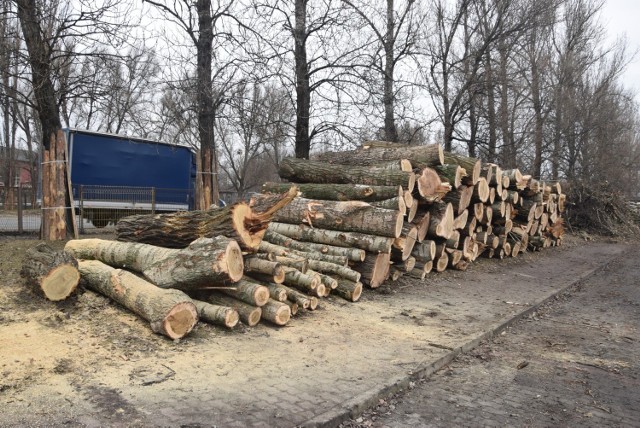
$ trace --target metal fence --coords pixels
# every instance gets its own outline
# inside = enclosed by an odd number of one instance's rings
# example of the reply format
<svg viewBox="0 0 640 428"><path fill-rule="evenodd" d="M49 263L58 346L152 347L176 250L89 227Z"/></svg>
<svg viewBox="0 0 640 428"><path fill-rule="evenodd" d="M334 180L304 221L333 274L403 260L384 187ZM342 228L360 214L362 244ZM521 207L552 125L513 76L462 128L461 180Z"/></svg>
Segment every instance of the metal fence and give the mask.
<svg viewBox="0 0 640 428"><path fill-rule="evenodd" d="M26 186L16 186L10 187L0 186L0 232L23 233L38 233L40 229L40 225L41 213L40 204L36 196L36 189Z"/></svg>
<svg viewBox="0 0 640 428"><path fill-rule="evenodd" d="M149 187L130 187L74 185L72 189L74 202L74 211L79 232L83 234L107 232L111 232L118 220L129 215L180 211L190 209L193 205L193 191L182 189L168 189ZM41 201L37 198L35 189L28 187L15 187L5 188L0 185L0 233L39 233L41 222ZM234 203L237 199L235 192L220 192L221 199L226 203Z"/></svg>

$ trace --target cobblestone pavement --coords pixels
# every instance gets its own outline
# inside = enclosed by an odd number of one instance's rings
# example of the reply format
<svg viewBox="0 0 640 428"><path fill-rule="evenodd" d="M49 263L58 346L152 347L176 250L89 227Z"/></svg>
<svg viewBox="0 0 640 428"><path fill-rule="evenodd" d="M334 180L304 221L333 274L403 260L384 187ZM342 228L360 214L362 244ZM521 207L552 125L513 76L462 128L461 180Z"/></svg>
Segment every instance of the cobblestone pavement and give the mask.
<svg viewBox="0 0 640 428"><path fill-rule="evenodd" d="M409 390L383 400L357 419L343 424L344 427L501 426L640 426L640 267L635 257L622 256L604 269L509 328L505 332L468 353L458 356L451 364L428 379L423 379L411 384Z"/></svg>

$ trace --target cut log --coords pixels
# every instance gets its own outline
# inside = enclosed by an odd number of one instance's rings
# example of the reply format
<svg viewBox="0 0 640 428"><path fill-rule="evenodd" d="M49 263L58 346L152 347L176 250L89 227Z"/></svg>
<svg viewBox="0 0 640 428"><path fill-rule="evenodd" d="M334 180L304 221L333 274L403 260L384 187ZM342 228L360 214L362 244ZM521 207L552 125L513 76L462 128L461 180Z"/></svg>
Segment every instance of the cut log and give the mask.
<svg viewBox="0 0 640 428"><path fill-rule="evenodd" d="M227 285L239 281L243 274L243 260L241 250L236 242L223 236L212 238L199 238L183 249L175 249L163 248L141 243L120 242L96 239L70 240L64 248L78 259L91 260L98 260L115 267L126 268L143 274L149 281L162 288L171 288L191 290L218 285Z"/></svg>
<svg viewBox="0 0 640 428"><path fill-rule="evenodd" d="M407 209L404 196L400 197L396 196L396 197L389 199L381 201L371 202L370 204L373 206L390 210L395 210L404 213Z"/></svg>
<svg viewBox="0 0 640 428"><path fill-rule="evenodd" d="M460 250L454 250L449 253L449 255L448 266L453 267L459 263L462 259L464 253Z"/></svg>
<svg viewBox="0 0 640 428"><path fill-rule="evenodd" d="M235 284L233 289L221 290L220 291L235 298L251 305L260 307L266 304L270 297L268 288L263 285L244 279L242 279Z"/></svg>
<svg viewBox="0 0 640 428"><path fill-rule="evenodd" d="M287 289L283 286L276 284L265 284L269 291L269 295L272 299L283 302L287 300Z"/></svg>
<svg viewBox="0 0 640 428"><path fill-rule="evenodd" d="M310 296L301 292L296 289L289 287L285 286L281 286L286 290L288 300L296 303L304 309L310 309L311 302L312 296Z"/></svg>
<svg viewBox="0 0 640 428"><path fill-rule="evenodd" d="M291 201L297 193L297 189L293 185L288 192L268 199L268 204L257 207L251 208L248 204L241 202L225 207L210 210L181 212L164 214L154 214L136 215L123 218L116 225L116 237L120 241L144 243L171 248L184 248L197 239L204 237L213 238L219 236L224 236L237 241L242 249L248 251L255 251L258 247L264 233L274 213Z"/></svg>
<svg viewBox="0 0 640 428"><path fill-rule="evenodd" d="M393 198L399 195L401 186L376 186L355 184L309 183L301 183L295 185L298 187L299 195L304 198L311 199L341 201L346 201L355 200L369 202L380 201ZM263 184L262 189L262 193L281 193L288 190L292 185L291 183L282 183L268 182Z"/></svg>
<svg viewBox="0 0 640 428"><path fill-rule="evenodd" d="M416 261L415 257L411 256L410 256L400 265L399 266L403 271L407 273L413 270L414 266L415 268Z"/></svg>
<svg viewBox="0 0 640 428"><path fill-rule="evenodd" d="M422 267L414 267L414 269L407 274L411 277L417 279L424 280L425 279L427 274Z"/></svg>
<svg viewBox="0 0 640 428"><path fill-rule="evenodd" d="M262 315L262 309L258 307L243 302L232 297L215 293L206 296L206 301L217 305L231 307L239 314L240 321L249 327L253 327L259 323Z"/></svg>
<svg viewBox="0 0 640 428"><path fill-rule="evenodd" d="M448 183L443 183L435 170L431 168L423 168L417 176L416 183L419 196L426 201L432 202L441 200L444 196L447 193L452 189L452 185Z"/></svg>
<svg viewBox="0 0 640 428"><path fill-rule="evenodd" d="M477 182L480 177L481 171L481 161L478 159L467 157L465 156L447 152L444 152L444 164L455 164L460 166L465 169L467 176L463 177L462 181L464 185L469 185L473 186Z"/></svg>
<svg viewBox="0 0 640 428"><path fill-rule="evenodd" d="M358 282L351 281L344 279L340 279L336 288L333 292L337 295L348 301L355 302L359 300L361 296L363 288L362 283Z"/></svg>
<svg viewBox="0 0 640 428"><path fill-rule="evenodd" d="M258 256L246 256L244 259L244 272L250 276L262 279L266 279L266 282L273 282L279 284L283 282L284 278L284 269L278 262L262 259Z"/></svg>
<svg viewBox="0 0 640 428"><path fill-rule="evenodd" d="M446 202L451 203L454 209L454 214L459 215L466 211L470 204L474 191L474 186L461 186L456 190L448 193L443 197L443 201Z"/></svg>
<svg viewBox="0 0 640 428"><path fill-rule="evenodd" d="M424 211L418 218L414 219L411 223L416 227L418 231L418 235L415 239L419 242L422 242L426 238L429 231L429 223L431 220L431 215L428 211Z"/></svg>
<svg viewBox="0 0 640 428"><path fill-rule="evenodd" d="M25 256L22 266L21 274L37 293L52 301L60 301L66 299L75 291L80 279L80 274L78 271L78 264L75 258L67 252L54 250L45 243L41 243L36 246L27 250Z"/></svg>
<svg viewBox="0 0 640 428"><path fill-rule="evenodd" d="M410 256L417 239L418 229L410 223L405 223L402 235L400 238L396 238L392 247L391 259L396 262L404 261Z"/></svg>
<svg viewBox="0 0 640 428"><path fill-rule="evenodd" d="M291 267L296 269L303 273L306 273L308 269L308 258L297 258L281 256L275 256L275 261L281 265Z"/></svg>
<svg viewBox="0 0 640 428"><path fill-rule="evenodd" d="M173 289L163 289L156 286L130 272L114 268L96 260L80 260L78 264L78 268L88 287L93 290L108 297L150 322L152 331L162 334L172 339L180 339L190 332L197 322L198 318L197 308L189 297L181 291Z"/></svg>
<svg viewBox="0 0 640 428"><path fill-rule="evenodd" d="M415 176L413 172L397 171L374 170L362 164L345 166L343 165L336 165L323 162L294 158L285 158L280 162L279 174L281 178L300 183L323 183L346 184L358 184L382 186L402 186L403 188L413 190L415 183Z"/></svg>
<svg viewBox="0 0 640 428"><path fill-rule="evenodd" d="M269 225L269 229L284 235L300 241L320 243L344 247L353 247L376 253L380 252L389 253L393 242L393 238L359 233L355 232L343 232L331 230L314 228L302 225L295 225L273 222Z"/></svg>
<svg viewBox="0 0 640 428"><path fill-rule="evenodd" d="M490 189L485 178L484 177L480 177L474 186L472 195L471 202L480 202L485 203L488 201L490 194Z"/></svg>
<svg viewBox="0 0 640 428"><path fill-rule="evenodd" d="M455 218L453 224L454 229L464 229L468 221L469 212L470 211L466 210L456 217Z"/></svg>
<svg viewBox="0 0 640 428"><path fill-rule="evenodd" d="M414 168L418 168L429 167L443 164L444 160L442 147L438 144L418 146L412 146L400 144L394 146L380 147L363 146L363 149L341 152L329 152L321 153L316 157L320 160L336 164L351 165L370 166L385 161L392 161L402 159L409 159Z"/></svg>
<svg viewBox="0 0 640 428"><path fill-rule="evenodd" d="M429 207L430 219L429 229L427 235L434 238L440 237L443 238L448 239L453 232L454 215L452 205L449 203L440 202L442 203L436 203Z"/></svg>
<svg viewBox="0 0 640 428"><path fill-rule="evenodd" d="M485 205L483 210L483 214L481 219L480 220L481 224L486 226L491 224L493 216L493 210L491 206L487 205Z"/></svg>
<svg viewBox="0 0 640 428"><path fill-rule="evenodd" d="M315 251L325 254L346 257L349 261L359 262L363 261L366 253L365 250L356 248L342 247L325 244L318 244L311 242L302 242L281 234L273 230L268 229L264 237L265 241L285 247L291 248L298 251L309 252Z"/></svg>
<svg viewBox="0 0 640 428"><path fill-rule="evenodd" d="M286 304L272 299L269 299L267 303L262 307L262 318L276 325L281 326L286 325L289 321L291 317L291 311L290 307Z"/></svg>
<svg viewBox="0 0 640 428"><path fill-rule="evenodd" d="M385 281L389 273L390 261L390 253L380 253L376 254L367 254L364 262L354 264L353 269L361 273L361 282L365 283L372 288L377 288Z"/></svg>
<svg viewBox="0 0 640 428"><path fill-rule="evenodd" d="M337 286L337 279L334 279L333 277L323 273L317 272L311 269L309 269L307 273L307 275L315 276L316 275L320 278L321 282L327 289L332 290L336 288Z"/></svg>
<svg viewBox="0 0 640 428"><path fill-rule="evenodd" d="M343 202L312 200L301 198L297 198L275 214L274 221L292 224L306 224L313 227L342 231L363 233L398 238L402 228L404 213L396 210L389 210L372 206L366 202L356 201Z"/></svg>
<svg viewBox="0 0 640 428"><path fill-rule="evenodd" d="M414 202L407 210L407 221L409 222L413 222L418 211L419 205L418 201L414 201Z"/></svg>
<svg viewBox="0 0 640 428"><path fill-rule="evenodd" d="M346 266L343 266L332 263L315 260L308 260L309 267L314 270L326 274L331 274L336 275L342 278L350 280L354 282L358 282L361 276L360 272L358 272Z"/></svg>
<svg viewBox="0 0 640 428"><path fill-rule="evenodd" d="M424 263L425 262L434 260L436 252L436 245L435 241L430 240L426 240L418 244L417 243L412 252L412 256L416 259L416 261Z"/></svg>
<svg viewBox="0 0 640 428"><path fill-rule="evenodd" d="M300 307L297 303L286 300L282 302L282 303L286 304L290 309L291 316L296 316L299 311Z"/></svg>
<svg viewBox="0 0 640 428"><path fill-rule="evenodd" d="M434 168L440 177L442 181L449 183L454 189L458 189L462 184L462 179L467 176L466 170L462 167L458 165L454 164L445 164L438 166L434 167Z"/></svg>
<svg viewBox="0 0 640 428"><path fill-rule="evenodd" d="M222 326L228 328L232 328L236 326L239 320L239 314L235 309L225 306L216 305L192 298L192 301L196 307L199 320L215 325Z"/></svg>
<svg viewBox="0 0 640 428"><path fill-rule="evenodd" d="M345 266L348 264L348 258L345 256L340 256L325 254L313 251L299 251L264 241L260 243L259 251L267 253L272 253L276 256L280 256L296 258L306 258L310 260L319 260L339 264Z"/></svg>
<svg viewBox="0 0 640 428"><path fill-rule="evenodd" d="M449 257L447 253L445 252L435 261L436 263L436 270L437 272L441 272L445 271L448 265L449 261Z"/></svg>
<svg viewBox="0 0 640 428"><path fill-rule="evenodd" d="M311 275L303 274L295 269L291 268L285 267L285 277L284 284L297 289L311 292L315 290L321 284L321 280L319 276L315 275Z"/></svg>
<svg viewBox="0 0 640 428"><path fill-rule="evenodd" d="M452 234L450 236L446 241L445 246L452 249L457 249L459 245L460 239L460 233L456 230L454 230Z"/></svg>

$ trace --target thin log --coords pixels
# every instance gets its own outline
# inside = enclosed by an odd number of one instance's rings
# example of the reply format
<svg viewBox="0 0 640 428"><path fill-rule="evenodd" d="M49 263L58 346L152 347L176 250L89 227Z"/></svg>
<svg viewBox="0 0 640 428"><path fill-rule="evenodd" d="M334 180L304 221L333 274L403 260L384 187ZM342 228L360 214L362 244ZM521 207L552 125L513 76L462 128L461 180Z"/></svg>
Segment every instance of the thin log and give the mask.
<svg viewBox="0 0 640 428"><path fill-rule="evenodd" d="M303 225L295 225L273 222L269 225L269 229L284 235L300 241L319 243L343 247L353 247L375 253L381 252L385 253L389 253L393 242L393 238L353 232L345 232L315 228Z"/></svg>
<svg viewBox="0 0 640 428"><path fill-rule="evenodd" d="M262 316L262 309L239 300L232 297L215 293L213 293L205 297L205 301L218 305L230 307L235 310L238 314L241 322L249 327L253 327L259 323Z"/></svg>
<svg viewBox="0 0 640 428"><path fill-rule="evenodd" d="M269 291L269 295L272 299L283 302L287 300L287 289L283 286L276 284L265 284Z"/></svg>
<svg viewBox="0 0 640 428"><path fill-rule="evenodd" d="M458 189L462 184L462 179L467 176L466 170L462 167L456 164L446 164L438 166L434 167L434 168L440 177L442 181L449 183L454 189Z"/></svg>
<svg viewBox="0 0 640 428"><path fill-rule="evenodd" d="M421 243L417 244L414 248L411 254L417 261L421 262L425 262L434 260L436 252L436 245L435 241L430 240L426 240Z"/></svg>
<svg viewBox="0 0 640 428"><path fill-rule="evenodd" d="M337 287L332 291L337 295L348 301L355 302L359 300L363 291L363 287L361 282L357 282L351 281L344 279L339 279Z"/></svg>
<svg viewBox="0 0 640 428"><path fill-rule="evenodd" d="M260 307L266 304L270 297L268 288L261 284L244 279L242 279L235 284L233 289L221 290L220 291L237 299L252 305Z"/></svg>
<svg viewBox="0 0 640 428"><path fill-rule="evenodd" d="M288 300L294 302L298 303L298 305L304 309L310 309L311 302L312 296L310 296L301 292L296 289L289 287L285 286L281 286L286 290Z"/></svg>
<svg viewBox="0 0 640 428"><path fill-rule="evenodd" d="M199 320L215 325L231 328L235 327L239 321L239 315L236 310L227 306L214 305L214 304L191 298L197 310Z"/></svg>
<svg viewBox="0 0 640 428"><path fill-rule="evenodd" d="M95 291L108 297L150 322L152 331L162 334L172 339L180 339L190 332L197 322L198 318L197 308L189 297L181 291L173 289L163 289L156 286L130 272L114 268L96 260L80 260L78 264L78 268L88 287Z"/></svg>
<svg viewBox="0 0 640 428"><path fill-rule="evenodd" d="M340 265L333 263L325 262L317 260L308 260L309 267L314 270L326 274L331 274L336 275L342 278L350 280L354 282L359 282L361 275L361 273L354 270L349 267Z"/></svg>
<svg viewBox="0 0 640 428"><path fill-rule="evenodd" d="M324 254L314 251L300 251L263 241L259 247L259 251L267 253L272 253L276 256L282 256L296 258L304 258L329 262L346 266L349 260L346 256L341 256Z"/></svg>
<svg viewBox="0 0 640 428"><path fill-rule="evenodd" d="M284 269L278 262L266 260L256 256L246 256L244 259L244 272L251 276L264 278L265 276L268 278L266 282L274 282L278 284L282 283L284 279Z"/></svg>
<svg viewBox="0 0 640 428"><path fill-rule="evenodd" d="M430 220L429 229L427 235L434 238L439 237L448 239L453 232L453 225L454 219L453 208L451 203L434 203L430 208Z"/></svg>
<svg viewBox="0 0 640 428"><path fill-rule="evenodd" d="M448 265L449 261L449 257L447 253L445 252L435 261L436 263L436 270L437 272L441 272L445 271Z"/></svg>
<svg viewBox="0 0 640 428"><path fill-rule="evenodd" d="M346 201L355 200L369 202L380 201L397 197L402 186L377 186L357 184L310 183L301 183L295 185L298 187L299 195L304 198L311 199L341 201ZM268 182L263 184L262 189L262 193L281 193L288 190L292 185L291 183L282 183Z"/></svg>
<svg viewBox="0 0 640 428"><path fill-rule="evenodd" d="M355 248L343 247L325 244L318 244L311 242L302 242L281 234L271 229L268 229L264 237L265 241L285 247L288 247L299 251L308 252L314 251L326 254L347 257L349 261L359 262L363 261L366 253L365 250Z"/></svg>

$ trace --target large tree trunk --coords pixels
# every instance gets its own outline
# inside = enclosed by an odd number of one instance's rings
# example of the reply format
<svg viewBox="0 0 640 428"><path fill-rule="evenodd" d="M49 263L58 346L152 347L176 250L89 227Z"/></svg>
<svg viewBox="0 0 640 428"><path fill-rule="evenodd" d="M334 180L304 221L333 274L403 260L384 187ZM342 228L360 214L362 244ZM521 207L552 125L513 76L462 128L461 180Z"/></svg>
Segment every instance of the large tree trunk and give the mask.
<svg viewBox="0 0 640 428"><path fill-rule="evenodd" d="M243 274L243 262L241 250L235 241L222 236L214 238L201 238L193 242L189 247L180 250L157 247L145 244L120 242L96 239L70 240L64 248L78 259L88 259L99 260L112 266L130 269L141 273L150 281L159 287L191 290L219 285L229 285L240 280Z"/></svg>
<svg viewBox="0 0 640 428"><path fill-rule="evenodd" d="M295 154L297 158L309 159L310 149L310 134L309 130L310 116L310 108L311 92L309 78L309 65L307 59L306 42L308 34L306 26L307 0L295 0L295 25L293 29L294 43L294 52L296 88L296 121Z"/></svg>
<svg viewBox="0 0 640 428"><path fill-rule="evenodd" d="M409 159L414 168L421 168L437 166L444 164L444 154L441 146L437 144L418 146L411 146L398 144L391 147L385 147L365 148L356 150L340 152L326 152L318 155L318 160L338 165L370 166L374 166L379 163L404 159Z"/></svg>
<svg viewBox="0 0 640 428"><path fill-rule="evenodd" d="M277 210L286 205L295 197L297 190L294 185L287 193L269 198L268 203L254 208L243 202L237 203L230 206L214 209L163 214L155 214L135 215L123 218L116 224L116 233L118 241L138 242L172 248L184 248L196 239L204 237L209 238L221 235L237 240L243 250L250 251L255 251L258 247L273 215Z"/></svg>
<svg viewBox="0 0 640 428"><path fill-rule="evenodd" d="M323 162L291 158L286 158L280 163L279 173L280 177L294 182L311 183L360 184L382 186L401 186L405 189L412 190L415 184L415 175L411 172L403 171L373 170L369 167L363 166L354 166L334 165Z"/></svg>
<svg viewBox="0 0 640 428"><path fill-rule="evenodd" d="M35 290L49 300L54 301L58 301L63 300L70 296L77 287L80 277L77 266L78 266L76 259L68 253L61 251L56 251L42 242L35 247L27 250L22 266L21 275L26 278L29 284L33 286Z"/></svg>
<svg viewBox="0 0 640 428"><path fill-rule="evenodd" d="M82 276L87 282L88 287L112 299L140 316L151 323L151 327L154 332L163 334L172 339L179 339L188 334L195 325L198 319L197 309L189 297L179 290L159 288L132 273L111 267L99 261L91 260L80 260L79 269Z"/></svg>
<svg viewBox="0 0 640 428"><path fill-rule="evenodd" d="M346 247L352 247L359 248L374 253L382 252L386 253L390 253L394 238L365 234L354 232L343 232L331 230L312 228L308 226L271 222L268 229L300 241L311 242Z"/></svg>
<svg viewBox="0 0 640 428"><path fill-rule="evenodd" d="M399 237L402 229L404 213L397 211L374 207L363 201L349 201L343 202L312 200L301 198L297 198L274 215L274 221L292 224L305 224L314 227L350 232L356 232L381 236Z"/></svg>

